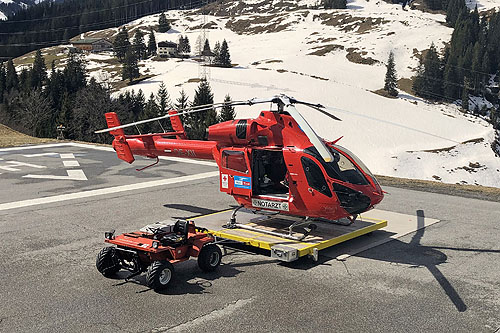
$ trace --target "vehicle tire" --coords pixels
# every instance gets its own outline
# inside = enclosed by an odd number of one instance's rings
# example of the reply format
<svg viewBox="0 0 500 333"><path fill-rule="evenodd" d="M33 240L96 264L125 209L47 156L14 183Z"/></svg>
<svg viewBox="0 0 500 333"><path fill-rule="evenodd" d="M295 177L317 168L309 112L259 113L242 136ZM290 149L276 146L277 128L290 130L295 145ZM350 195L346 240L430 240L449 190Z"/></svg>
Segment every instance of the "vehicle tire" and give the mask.
<svg viewBox="0 0 500 333"><path fill-rule="evenodd" d="M203 247L200 252L198 258L198 265L203 271L208 272L214 271L220 264L222 257L222 253L220 249L217 245L213 244L208 244Z"/></svg>
<svg viewBox="0 0 500 333"><path fill-rule="evenodd" d="M116 253L116 249L113 247L104 247L98 254L96 258L96 268L103 276L108 277L112 276L117 273L120 269L119 261Z"/></svg>
<svg viewBox="0 0 500 333"><path fill-rule="evenodd" d="M160 290L165 288L168 286L172 279L174 271L173 265L167 261L155 261L147 268L146 277L146 282L149 287L155 290Z"/></svg>

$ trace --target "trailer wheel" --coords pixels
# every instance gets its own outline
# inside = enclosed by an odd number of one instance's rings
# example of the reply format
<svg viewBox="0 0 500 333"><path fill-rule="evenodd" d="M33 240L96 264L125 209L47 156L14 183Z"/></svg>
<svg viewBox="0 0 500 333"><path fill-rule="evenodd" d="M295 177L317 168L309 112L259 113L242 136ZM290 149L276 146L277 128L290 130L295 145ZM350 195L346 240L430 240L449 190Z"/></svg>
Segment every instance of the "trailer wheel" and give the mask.
<svg viewBox="0 0 500 333"><path fill-rule="evenodd" d="M174 269L171 263L167 261L154 261L148 268L146 274L146 282L149 287L155 290L160 290L166 288L170 282L174 273Z"/></svg>
<svg viewBox="0 0 500 333"><path fill-rule="evenodd" d="M116 253L116 249L113 247L104 247L98 254L96 258L96 268L102 275L106 277L110 277L117 273L120 269L118 257Z"/></svg>
<svg viewBox="0 0 500 333"><path fill-rule="evenodd" d="M220 249L217 245L213 244L208 244L203 247L200 252L198 258L198 265L203 271L208 272L213 271L221 264L222 253Z"/></svg>

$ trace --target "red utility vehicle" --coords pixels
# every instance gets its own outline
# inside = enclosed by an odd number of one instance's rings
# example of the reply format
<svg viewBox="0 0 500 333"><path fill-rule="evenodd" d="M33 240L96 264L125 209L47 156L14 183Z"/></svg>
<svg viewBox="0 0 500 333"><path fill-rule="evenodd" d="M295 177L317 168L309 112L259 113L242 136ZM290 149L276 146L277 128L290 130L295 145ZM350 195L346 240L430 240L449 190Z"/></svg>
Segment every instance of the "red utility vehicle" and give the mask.
<svg viewBox="0 0 500 333"><path fill-rule="evenodd" d="M196 227L193 221L179 220L170 225L160 223L149 225L140 230L115 236L113 231L105 233L105 242L115 245L117 247L104 247L96 257L96 266L99 272L109 278L121 269L126 269L132 273L128 278L146 271L146 284L153 289L158 290L165 288L171 281L174 271L173 265L180 262L187 260L191 257L198 257L198 265L204 271L213 271L220 265L222 256L221 250L214 242L214 237L208 234L206 229Z"/></svg>

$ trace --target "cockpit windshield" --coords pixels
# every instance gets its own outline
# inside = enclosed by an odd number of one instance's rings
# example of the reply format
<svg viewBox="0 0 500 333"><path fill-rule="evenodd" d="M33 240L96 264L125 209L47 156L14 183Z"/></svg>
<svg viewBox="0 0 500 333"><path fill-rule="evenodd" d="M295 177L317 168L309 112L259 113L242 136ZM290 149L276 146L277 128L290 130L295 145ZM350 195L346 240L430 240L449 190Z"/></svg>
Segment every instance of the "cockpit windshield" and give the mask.
<svg viewBox="0 0 500 333"><path fill-rule="evenodd" d="M329 176L335 179L357 185L369 185L368 181L361 171L356 166L356 165L349 160L346 155L348 155L369 175L374 179L374 178L370 172L362 162L356 156L346 149L337 145L333 145L333 147L328 147L333 155L334 160L328 163L324 161L314 146L305 149L304 152L313 156L320 161Z"/></svg>

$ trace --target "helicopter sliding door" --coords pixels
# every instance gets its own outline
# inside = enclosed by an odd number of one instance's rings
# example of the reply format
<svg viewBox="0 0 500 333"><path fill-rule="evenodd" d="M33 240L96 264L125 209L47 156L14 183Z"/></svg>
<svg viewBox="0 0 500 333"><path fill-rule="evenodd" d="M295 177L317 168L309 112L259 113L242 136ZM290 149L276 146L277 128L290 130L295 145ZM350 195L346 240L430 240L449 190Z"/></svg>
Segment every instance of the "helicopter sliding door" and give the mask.
<svg viewBox="0 0 500 333"><path fill-rule="evenodd" d="M222 150L221 156L220 177L220 191L233 195L240 195L250 197L252 192L252 178L248 155L248 148L226 148Z"/></svg>

